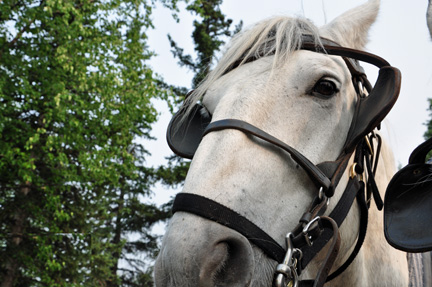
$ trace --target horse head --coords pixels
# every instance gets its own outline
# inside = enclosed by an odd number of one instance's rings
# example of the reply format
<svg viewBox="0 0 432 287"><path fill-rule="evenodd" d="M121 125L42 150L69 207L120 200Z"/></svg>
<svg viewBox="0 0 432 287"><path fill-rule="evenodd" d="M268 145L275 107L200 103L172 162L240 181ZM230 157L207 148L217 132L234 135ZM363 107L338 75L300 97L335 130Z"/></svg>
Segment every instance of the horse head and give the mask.
<svg viewBox="0 0 432 287"><path fill-rule="evenodd" d="M361 223L361 205L352 204L360 187L359 171L353 171L355 191L348 208L339 203L350 185L348 165L358 153L359 142L377 126L396 100L400 82L399 73L381 58L360 51L366 44L368 31L379 11L379 0L370 2L347 12L319 29L306 19L285 17L276 17L261 22L235 36L218 64L203 83L189 96L183 109L172 121L167 138L174 152L193 159L182 191L176 199L175 212L167 229L155 268L155 281L157 286L271 286L277 273L286 286L286 280L298 283L301 278L317 278L313 286L322 286L332 266L334 270L343 265L356 245ZM372 63L381 68L380 76L374 89L370 87L360 66L352 58ZM398 282L405 280L405 272L382 274L391 281ZM307 242L315 239L314 232L330 234L321 243ZM332 220L329 216L335 213L344 213L343 219ZM387 180L385 176L377 176L377 183ZM309 250L313 243L320 248L313 252ZM297 234L286 236L292 230L302 231ZM390 94L383 98L376 94ZM337 257L331 253L340 250ZM361 163L365 157L359 154ZM303 251L298 245L306 246Z"/></svg>

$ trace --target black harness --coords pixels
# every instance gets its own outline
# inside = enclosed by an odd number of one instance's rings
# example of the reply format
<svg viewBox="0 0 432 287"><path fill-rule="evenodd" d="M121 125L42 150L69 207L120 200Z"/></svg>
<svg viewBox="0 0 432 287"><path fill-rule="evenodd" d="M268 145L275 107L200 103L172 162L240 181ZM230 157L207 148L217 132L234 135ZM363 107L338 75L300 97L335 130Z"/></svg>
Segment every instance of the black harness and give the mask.
<svg viewBox="0 0 432 287"><path fill-rule="evenodd" d="M168 144L176 154L186 158L192 158L203 136L209 133L229 129L235 129L259 138L284 150L305 170L317 187L317 196L300 219L298 224L286 237L286 248L282 247L270 236L252 222L236 212L212 200L195 194L181 193L176 196L172 212L181 211L190 212L219 223L237 231L262 250L266 255L280 263L276 269L275 286L285 286L290 281L296 286L320 286L342 273L354 259L360 249L366 234L368 207L368 199L373 196L378 208L381 209L383 204L374 180L380 144L379 137L372 132L379 125L395 103L399 94L401 77L400 71L378 56L365 52L343 47L332 41L322 38L323 47L317 45L310 35L305 35L301 49L343 57L352 75L352 80L358 96L354 116L343 149L336 160L315 165L295 149L260 129L244 121L232 119L227 119L211 122L211 117L202 105L196 104L184 120L184 107L171 120L167 133ZM360 231L356 245L347 261L338 270L328 275L338 253L340 241L338 229L350 210L356 197L361 213ZM332 212L327 216L323 216L327 206L327 201L333 194L353 154L354 160L349 181L341 198ZM314 280L298 281L298 276L307 265L326 244L329 246L324 263ZM373 89L362 69L354 59L372 64L380 69L378 78ZM366 183L364 183L362 176L365 170L368 174ZM378 147L373 146L374 139L378 139ZM363 92L363 86L369 92L367 97ZM250 62L257 58L250 58L243 62ZM229 69L236 68L236 64Z"/></svg>

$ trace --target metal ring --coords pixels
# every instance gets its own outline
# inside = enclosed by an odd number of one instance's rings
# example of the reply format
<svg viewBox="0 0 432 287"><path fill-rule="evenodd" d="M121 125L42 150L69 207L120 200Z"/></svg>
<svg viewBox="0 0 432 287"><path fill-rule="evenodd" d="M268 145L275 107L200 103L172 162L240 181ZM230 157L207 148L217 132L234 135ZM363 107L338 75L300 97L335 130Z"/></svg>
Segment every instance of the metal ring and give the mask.
<svg viewBox="0 0 432 287"><path fill-rule="evenodd" d="M325 195L323 187L320 187L318 194L318 197L321 201Z"/></svg>

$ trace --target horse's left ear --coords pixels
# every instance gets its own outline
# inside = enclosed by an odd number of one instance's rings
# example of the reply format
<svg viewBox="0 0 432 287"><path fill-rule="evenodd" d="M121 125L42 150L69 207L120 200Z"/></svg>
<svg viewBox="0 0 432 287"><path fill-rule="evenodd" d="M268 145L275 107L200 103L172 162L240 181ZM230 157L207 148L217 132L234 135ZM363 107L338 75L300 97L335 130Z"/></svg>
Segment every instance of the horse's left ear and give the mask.
<svg viewBox="0 0 432 287"><path fill-rule="evenodd" d="M368 40L368 32L371 26L376 20L378 13L380 4L380 0L371 0L366 3L348 11L339 16L329 23L320 28L320 35L326 38L328 38L337 42L342 46L360 50L363 50Z"/></svg>

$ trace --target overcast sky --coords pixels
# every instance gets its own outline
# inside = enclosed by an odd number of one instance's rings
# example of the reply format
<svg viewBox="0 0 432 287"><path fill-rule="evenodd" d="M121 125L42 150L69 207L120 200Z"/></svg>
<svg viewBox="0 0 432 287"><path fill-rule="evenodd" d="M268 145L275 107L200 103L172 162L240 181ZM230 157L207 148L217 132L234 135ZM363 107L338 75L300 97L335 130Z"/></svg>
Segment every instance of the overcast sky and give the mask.
<svg viewBox="0 0 432 287"><path fill-rule="evenodd" d="M423 134L426 129L424 124L428 119L428 98L432 98L432 43L427 29L426 18L427 0L381 0L381 8L377 21L372 28L367 50L382 57L401 70L402 74L402 89L397 103L387 118L385 135L394 152L397 165L405 165L412 150L423 141ZM268 17L279 15L302 16L311 19L318 27L332 20L338 15L365 2L358 0L254 0L224 0L222 11L227 17L233 19L236 25L242 19L246 27ZM180 15L181 23L176 23L166 9L160 8L154 11L153 19L156 29L149 34L149 47L159 55L150 62L153 69L169 83L190 87L193 74L187 70L178 66L177 61L172 56L166 34L170 33L175 40L186 52L193 53L193 43L191 37L193 16L184 12ZM171 154L165 140L165 131L171 117L164 105L157 104L162 111L159 122L154 128L153 134L159 141L146 144L152 154L149 164L163 163L165 157ZM367 70L369 79L375 79L377 75ZM165 201L170 196L167 192L161 201Z"/></svg>

